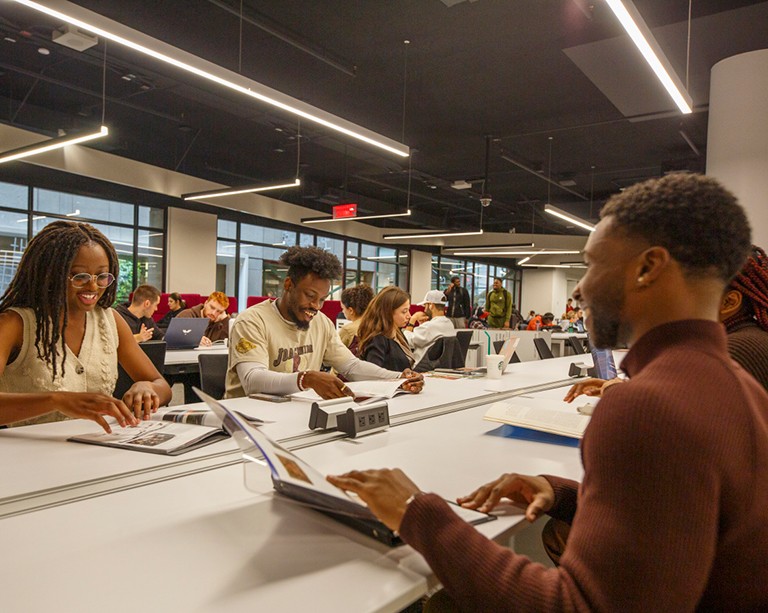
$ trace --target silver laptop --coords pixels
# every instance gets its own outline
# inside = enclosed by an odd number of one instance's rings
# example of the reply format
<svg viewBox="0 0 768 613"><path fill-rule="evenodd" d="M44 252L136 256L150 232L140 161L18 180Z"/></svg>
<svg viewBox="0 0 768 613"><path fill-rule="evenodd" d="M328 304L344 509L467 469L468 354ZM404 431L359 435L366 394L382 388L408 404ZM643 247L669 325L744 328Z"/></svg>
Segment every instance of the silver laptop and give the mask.
<svg viewBox="0 0 768 613"><path fill-rule="evenodd" d="M209 318L180 318L176 317L171 320L166 332L164 339L169 350L176 349L192 349L198 346L210 322Z"/></svg>

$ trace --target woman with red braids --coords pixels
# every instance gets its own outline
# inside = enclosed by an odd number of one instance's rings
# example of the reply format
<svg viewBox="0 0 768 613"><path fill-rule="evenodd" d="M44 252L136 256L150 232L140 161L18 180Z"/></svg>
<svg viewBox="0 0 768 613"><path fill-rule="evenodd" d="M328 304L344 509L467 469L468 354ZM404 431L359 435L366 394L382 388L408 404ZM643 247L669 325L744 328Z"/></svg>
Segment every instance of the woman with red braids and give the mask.
<svg viewBox="0 0 768 613"><path fill-rule="evenodd" d="M740 272L731 282L724 294L720 310L720 318L727 330L728 349L731 356L761 384L768 390L768 258L762 248L753 246L752 251L745 265Z"/></svg>

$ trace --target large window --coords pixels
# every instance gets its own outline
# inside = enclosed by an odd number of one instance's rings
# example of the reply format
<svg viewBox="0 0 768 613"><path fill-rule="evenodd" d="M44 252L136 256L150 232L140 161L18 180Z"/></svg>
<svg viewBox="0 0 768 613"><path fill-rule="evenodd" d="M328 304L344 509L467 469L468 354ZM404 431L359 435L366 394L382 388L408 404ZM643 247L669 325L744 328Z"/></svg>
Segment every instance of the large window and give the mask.
<svg viewBox="0 0 768 613"><path fill-rule="evenodd" d="M494 278L499 277L503 282L504 287L511 293L515 304L519 306L520 290L522 282L521 271L517 268L459 259L452 256L432 255L432 289L446 289L452 277L458 276L462 285L468 290L474 307L485 305L487 293L492 287Z"/></svg>
<svg viewBox="0 0 768 613"><path fill-rule="evenodd" d="M4 292L13 277L28 240L48 224L60 219L85 221L93 225L107 236L116 249L120 263L120 271L117 290L117 301L125 301L135 285L147 283L163 288L165 229L165 211L160 208L108 200L28 186L0 183L0 292Z"/></svg>
<svg viewBox="0 0 768 613"><path fill-rule="evenodd" d="M330 298L339 300L343 288L363 283L371 285L376 292L389 285L397 285L408 290L409 260L407 251L341 238L274 228L242 222L219 219L218 226L217 259L218 271L216 289L237 297L241 304L246 296L279 296L288 270L278 259L288 247L295 245L319 247L336 255L343 266L342 278L332 280Z"/></svg>

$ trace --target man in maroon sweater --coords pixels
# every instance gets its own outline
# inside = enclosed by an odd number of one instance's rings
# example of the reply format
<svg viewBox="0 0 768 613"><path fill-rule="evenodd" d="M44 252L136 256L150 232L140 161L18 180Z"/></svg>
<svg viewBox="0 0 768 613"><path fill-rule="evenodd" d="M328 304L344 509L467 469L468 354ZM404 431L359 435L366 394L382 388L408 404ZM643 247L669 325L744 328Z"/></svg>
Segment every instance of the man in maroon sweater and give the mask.
<svg viewBox="0 0 768 613"><path fill-rule="evenodd" d="M424 556L461 610L504 611L768 611L768 396L763 388L728 356L725 332L718 322L719 301L729 279L742 267L750 247L750 230L744 213L731 194L709 178L693 175L672 175L634 186L609 201L602 210L600 223L588 239L584 254L588 269L573 294L583 307L594 345L607 348L626 341L632 348L621 365L632 379L626 384L612 387L600 402L581 444L584 478L581 484L551 476L504 475L458 501L466 506L490 511L503 497L526 506L526 517L531 521L545 513L573 525L558 569L548 569L487 540L458 518L438 495L421 492L400 470L356 471L328 480L343 488L358 493L374 512Z"/></svg>

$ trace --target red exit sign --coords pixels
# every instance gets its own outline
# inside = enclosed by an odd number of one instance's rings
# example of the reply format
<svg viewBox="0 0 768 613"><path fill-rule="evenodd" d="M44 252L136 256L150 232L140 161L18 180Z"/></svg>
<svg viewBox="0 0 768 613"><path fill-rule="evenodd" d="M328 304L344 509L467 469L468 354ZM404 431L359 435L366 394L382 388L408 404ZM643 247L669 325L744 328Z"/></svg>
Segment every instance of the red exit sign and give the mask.
<svg viewBox="0 0 768 613"><path fill-rule="evenodd" d="M347 218L356 217L357 211L357 203L345 203L333 206L333 218Z"/></svg>

